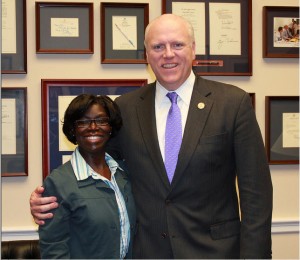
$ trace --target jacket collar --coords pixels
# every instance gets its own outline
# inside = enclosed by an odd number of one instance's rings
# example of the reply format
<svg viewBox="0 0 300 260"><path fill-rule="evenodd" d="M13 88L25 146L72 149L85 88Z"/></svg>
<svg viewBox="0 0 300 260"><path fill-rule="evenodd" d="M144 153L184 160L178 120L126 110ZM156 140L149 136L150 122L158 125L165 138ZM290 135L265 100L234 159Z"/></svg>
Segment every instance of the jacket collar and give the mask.
<svg viewBox="0 0 300 260"><path fill-rule="evenodd" d="M155 168L155 174L158 174L165 186L169 189L175 186L180 180L192 157L201 136L213 104L213 100L210 99L211 91L206 80L197 75L196 77L194 85L185 129L178 161L173 180L170 186L165 169L159 146L156 127L155 112L155 82L150 84L144 89L140 95L140 99L136 106L136 111L139 124L146 148L148 149L150 157Z"/></svg>

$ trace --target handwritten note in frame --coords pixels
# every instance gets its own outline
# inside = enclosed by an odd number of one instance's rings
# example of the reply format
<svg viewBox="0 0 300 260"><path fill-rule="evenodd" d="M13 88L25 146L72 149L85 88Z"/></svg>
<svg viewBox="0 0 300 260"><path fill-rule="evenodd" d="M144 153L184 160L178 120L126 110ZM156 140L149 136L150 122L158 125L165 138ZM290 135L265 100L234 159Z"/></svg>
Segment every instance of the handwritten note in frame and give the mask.
<svg viewBox="0 0 300 260"><path fill-rule="evenodd" d="M269 164L299 164L299 96L265 96L265 138L267 155Z"/></svg>
<svg viewBox="0 0 300 260"><path fill-rule="evenodd" d="M173 13L184 17L190 21L194 28L195 33L196 53L196 58L193 63L193 69L196 74L203 75L226 76L252 76L252 0L221 0L217 1L203 0L162 0L162 13ZM195 13L202 14L198 16L193 15Z"/></svg>
<svg viewBox="0 0 300 260"><path fill-rule="evenodd" d="M82 3L36 2L36 53L42 53L91 54L94 52L93 3Z"/></svg>
<svg viewBox="0 0 300 260"><path fill-rule="evenodd" d="M116 3L100 2L101 22L100 21L101 30L101 64L147 64L146 54L144 44L144 37L145 29L149 21L149 3Z"/></svg>

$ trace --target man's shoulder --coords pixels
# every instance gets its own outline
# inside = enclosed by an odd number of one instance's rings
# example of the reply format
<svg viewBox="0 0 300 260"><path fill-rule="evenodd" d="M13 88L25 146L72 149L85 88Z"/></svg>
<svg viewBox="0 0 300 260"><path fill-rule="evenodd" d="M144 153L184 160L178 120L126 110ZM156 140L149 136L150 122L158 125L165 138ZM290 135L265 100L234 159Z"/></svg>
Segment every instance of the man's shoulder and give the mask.
<svg viewBox="0 0 300 260"><path fill-rule="evenodd" d="M223 94L225 93L223 92L230 93L232 96L233 94L240 95L244 95L246 92L242 89L237 86L219 81L209 80L211 79L205 79L201 77L198 76L197 79L198 84L196 84L199 88L203 88L204 86L208 90L216 94L218 93Z"/></svg>
<svg viewBox="0 0 300 260"><path fill-rule="evenodd" d="M130 102L131 104L134 103L150 93L152 93L155 88L155 83L153 82L137 89L123 94L116 99L116 101L119 105L122 104Z"/></svg>

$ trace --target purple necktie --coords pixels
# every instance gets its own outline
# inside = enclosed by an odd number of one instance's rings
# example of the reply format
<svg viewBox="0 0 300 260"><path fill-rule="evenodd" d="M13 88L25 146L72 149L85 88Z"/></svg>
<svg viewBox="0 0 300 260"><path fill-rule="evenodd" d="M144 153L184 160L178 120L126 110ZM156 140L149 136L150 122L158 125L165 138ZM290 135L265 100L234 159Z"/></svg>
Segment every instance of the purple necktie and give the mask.
<svg viewBox="0 0 300 260"><path fill-rule="evenodd" d="M179 152L182 140L182 132L181 115L180 110L177 104L177 98L178 96L176 92L171 92L166 95L170 100L172 104L169 111L166 124L165 137L165 166L170 183L171 183L173 178L176 167Z"/></svg>

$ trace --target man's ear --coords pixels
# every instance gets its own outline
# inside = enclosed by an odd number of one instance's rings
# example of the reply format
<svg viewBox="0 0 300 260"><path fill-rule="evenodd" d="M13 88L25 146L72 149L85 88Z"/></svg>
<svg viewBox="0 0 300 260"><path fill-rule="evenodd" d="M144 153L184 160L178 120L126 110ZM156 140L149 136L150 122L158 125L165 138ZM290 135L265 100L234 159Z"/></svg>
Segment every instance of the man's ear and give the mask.
<svg viewBox="0 0 300 260"><path fill-rule="evenodd" d="M192 44L193 56L193 60L197 59L196 58L196 50L195 49L196 47L195 40Z"/></svg>

